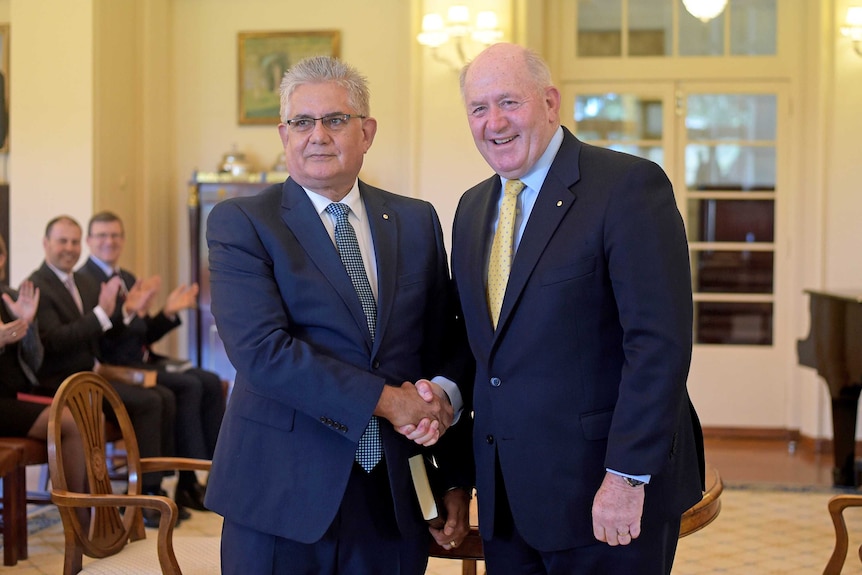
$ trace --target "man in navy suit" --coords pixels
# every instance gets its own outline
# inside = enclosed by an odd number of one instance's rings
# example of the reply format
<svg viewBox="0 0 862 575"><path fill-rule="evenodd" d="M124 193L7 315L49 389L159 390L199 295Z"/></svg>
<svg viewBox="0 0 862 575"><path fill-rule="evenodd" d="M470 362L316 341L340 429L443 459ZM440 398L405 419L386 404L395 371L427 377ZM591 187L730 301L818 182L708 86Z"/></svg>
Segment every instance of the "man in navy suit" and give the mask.
<svg viewBox="0 0 862 575"><path fill-rule="evenodd" d="M700 426L689 400L686 385L692 345L692 308L687 241L670 182L658 166L644 159L582 144L560 124L560 92L553 86L547 65L533 52L508 43L488 47L461 72L461 88L475 145L497 174L464 193L454 220L452 274L458 290L476 367L474 390L474 442L480 527L489 574L635 573L645 575L670 572L682 513L701 498L702 479ZM506 208L503 189L512 189L513 204Z"/></svg>
<svg viewBox="0 0 862 575"><path fill-rule="evenodd" d="M207 223L213 315L237 377L220 433L206 496L206 506L223 515L222 568L225 574L254 573L352 575L423 574L426 568L430 537L411 480L408 458L432 444L442 477L447 525L430 531L441 546L457 546L467 534L469 497L473 468L469 450L469 411L442 437L462 403L456 382L464 375L449 347L457 338L455 309L441 227L430 203L389 193L357 179L364 155L371 146L378 123L370 116L367 82L354 68L327 56L301 60L286 73L281 86L281 122L278 127L290 177L253 197L230 199L214 206Z"/></svg>

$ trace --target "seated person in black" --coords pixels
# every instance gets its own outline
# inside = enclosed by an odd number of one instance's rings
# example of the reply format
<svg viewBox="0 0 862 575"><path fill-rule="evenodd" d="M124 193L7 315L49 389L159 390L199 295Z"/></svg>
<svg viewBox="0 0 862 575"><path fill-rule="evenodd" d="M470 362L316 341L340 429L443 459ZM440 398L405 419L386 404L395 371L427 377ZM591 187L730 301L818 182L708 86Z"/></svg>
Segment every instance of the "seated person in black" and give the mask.
<svg viewBox="0 0 862 575"><path fill-rule="evenodd" d="M129 289L139 289L153 297L160 287L161 279L157 276L140 281L128 270L120 268L119 262L125 242L123 222L115 213L101 211L92 217L88 225L87 242L91 255L79 272L105 283L112 277L119 277L122 283L113 320L114 327L99 339L100 356L104 362L118 365L158 369L157 384L172 389L177 399L176 438L176 452L179 456L206 459L212 459L218 434L225 409L225 401L221 380L215 373L185 365L153 353L149 346L182 323L177 313L197 305L198 285L180 286L168 294L164 308L154 316L146 312L146 305L132 318L122 318L122 299ZM203 489L193 471L181 471L177 486L176 503L198 510L205 510L203 503Z"/></svg>
<svg viewBox="0 0 862 575"><path fill-rule="evenodd" d="M0 238L0 315L0 437L27 437L43 441L47 439L50 405L18 399L18 393L29 394L36 381L35 373L42 363L43 348L38 336L38 329L35 318L39 300L39 292L30 281L23 281L18 292L5 285L5 262L7 258L5 242ZM66 409L61 418L61 432L63 436L63 456L69 487L72 491L83 492L85 487L85 469L80 435L70 412Z"/></svg>
<svg viewBox="0 0 862 575"><path fill-rule="evenodd" d="M40 293L37 313L39 336L45 349L45 356L37 375L38 385L33 388L36 393L52 396L65 378L77 372L93 370L96 364L99 337L113 326L111 317L114 313L120 284L119 278L101 284L89 276L73 270L80 256L82 231L80 225L70 216L58 216L48 223L43 240L46 261L29 277ZM174 393L163 386L147 388L111 381L112 386L121 398L128 412L134 428L141 457L153 457L173 455L174 436L173 425L176 407ZM160 494L162 473L148 473L142 477L143 493ZM144 509L144 522L149 526L158 526L158 511ZM126 305L132 308L142 303L143 295L136 292L129 295ZM188 511L182 510L180 518L189 517Z"/></svg>

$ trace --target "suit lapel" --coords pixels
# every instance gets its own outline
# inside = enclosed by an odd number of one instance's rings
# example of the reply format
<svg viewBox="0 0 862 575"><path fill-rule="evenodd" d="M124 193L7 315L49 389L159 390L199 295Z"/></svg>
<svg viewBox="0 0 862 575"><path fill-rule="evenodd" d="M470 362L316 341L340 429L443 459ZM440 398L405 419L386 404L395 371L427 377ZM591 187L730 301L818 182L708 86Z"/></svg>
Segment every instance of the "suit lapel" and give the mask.
<svg viewBox="0 0 862 575"><path fill-rule="evenodd" d="M388 206L383 196L378 190L359 180L359 189L364 203L373 241L377 271L378 288L377 301L377 322L375 344L375 349L379 346L379 342L383 340L394 302L398 272L396 268L397 261L398 239L397 215Z"/></svg>
<svg viewBox="0 0 862 575"><path fill-rule="evenodd" d="M488 341L492 339L494 331L489 313L485 286L488 261L488 253L490 249L491 227L496 214L501 185L499 177L494 176L484 182L484 189L478 195L480 200L476 210L477 222L469 228L469 234L468 245L476 247L467 251L470 257L466 263L468 271L467 285L458 288L469 296L471 301L466 303L465 308L483 310ZM472 290L470 286L476 286Z"/></svg>
<svg viewBox="0 0 862 575"><path fill-rule="evenodd" d="M579 179L578 159L581 143L569 132L564 128L564 139L538 195L514 258L497 328L494 339L502 332L541 256L563 219L578 198L571 188Z"/></svg>
<svg viewBox="0 0 862 575"><path fill-rule="evenodd" d="M57 302L62 308L65 318L72 319L82 316L71 294L61 280L47 264L48 263L44 263L39 270L45 283L57 294Z"/></svg>
<svg viewBox="0 0 862 575"><path fill-rule="evenodd" d="M368 330L366 318L357 294L333 243L305 191L289 177L282 189L281 217L286 226L292 231L297 240L322 274L337 292L346 306L363 336L370 351L371 348L371 337Z"/></svg>

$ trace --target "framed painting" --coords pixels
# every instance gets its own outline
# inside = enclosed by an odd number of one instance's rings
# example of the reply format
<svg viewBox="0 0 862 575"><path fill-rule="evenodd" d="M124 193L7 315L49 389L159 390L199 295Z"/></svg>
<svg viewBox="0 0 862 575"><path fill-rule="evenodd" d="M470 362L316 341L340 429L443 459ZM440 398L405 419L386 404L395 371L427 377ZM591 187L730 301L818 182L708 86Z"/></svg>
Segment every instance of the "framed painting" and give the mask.
<svg viewBox="0 0 862 575"><path fill-rule="evenodd" d="M239 124L273 125L279 122L280 97L279 88L284 72L296 62L306 57L318 55L339 56L340 44L340 31L305 31L303 32L240 32L238 36L238 116Z"/></svg>
<svg viewBox="0 0 862 575"><path fill-rule="evenodd" d="M9 149L9 139L8 135L9 121L8 108L9 96L9 39L10 29L8 24L0 25L0 153L8 153Z"/></svg>

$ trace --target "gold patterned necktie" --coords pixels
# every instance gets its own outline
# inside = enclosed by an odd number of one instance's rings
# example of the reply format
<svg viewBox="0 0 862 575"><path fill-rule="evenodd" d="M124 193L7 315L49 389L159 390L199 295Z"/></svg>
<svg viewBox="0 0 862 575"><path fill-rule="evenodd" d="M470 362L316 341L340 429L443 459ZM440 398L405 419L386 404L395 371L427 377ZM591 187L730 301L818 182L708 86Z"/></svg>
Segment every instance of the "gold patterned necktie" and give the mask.
<svg viewBox="0 0 862 575"><path fill-rule="evenodd" d="M507 182L500 208L497 228L493 239L488 266L487 296L489 312L495 329L497 325L509 276L512 261L515 217L517 206L517 197L525 186L519 179L512 179Z"/></svg>

